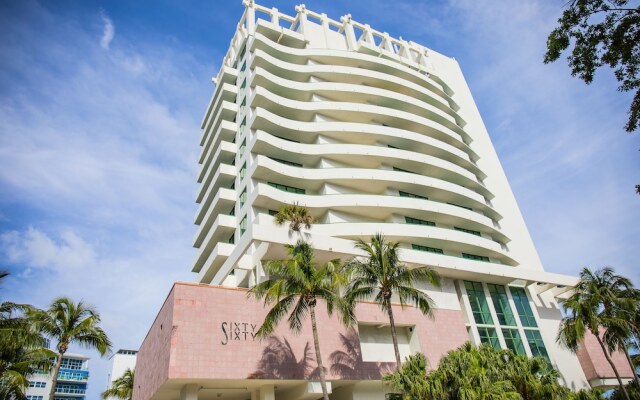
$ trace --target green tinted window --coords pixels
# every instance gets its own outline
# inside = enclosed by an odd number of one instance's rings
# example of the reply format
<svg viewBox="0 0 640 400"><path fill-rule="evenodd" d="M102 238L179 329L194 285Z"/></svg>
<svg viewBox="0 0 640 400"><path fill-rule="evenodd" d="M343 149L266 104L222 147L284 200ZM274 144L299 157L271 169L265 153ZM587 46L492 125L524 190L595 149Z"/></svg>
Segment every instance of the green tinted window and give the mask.
<svg viewBox="0 0 640 400"><path fill-rule="evenodd" d="M245 204L247 196L247 192L246 187L242 192L239 199L240 203L240 207L241 207Z"/></svg>
<svg viewBox="0 0 640 400"><path fill-rule="evenodd" d="M268 157L275 161L288 165L298 167L303 167L303 165L302 164L289 161L281 159L270 157Z"/></svg>
<svg viewBox="0 0 640 400"><path fill-rule="evenodd" d="M478 236L481 236L481 233L478 231L471 230L463 228L458 227L454 227L455 230L460 231L471 234Z"/></svg>
<svg viewBox="0 0 640 400"><path fill-rule="evenodd" d="M526 353L519 333L517 329L502 329L503 334L507 348L520 355L526 355Z"/></svg>
<svg viewBox="0 0 640 400"><path fill-rule="evenodd" d="M406 192L400 191L399 192L399 196L402 197L414 198L428 200L428 197L418 195Z"/></svg>
<svg viewBox="0 0 640 400"><path fill-rule="evenodd" d="M488 284L488 287L492 300L500 325L509 326L516 326L516 322L513 313L511 309L506 291L504 286L492 284Z"/></svg>
<svg viewBox="0 0 640 400"><path fill-rule="evenodd" d="M524 327L537 327L537 324L531 308L529 302L527 295L524 289L520 287L510 287L510 289L521 323Z"/></svg>
<svg viewBox="0 0 640 400"><path fill-rule="evenodd" d="M300 194L305 194L305 189L298 188L280 184L271 182L268 182L268 186L269 185L278 189L288 192Z"/></svg>
<svg viewBox="0 0 640 400"><path fill-rule="evenodd" d="M245 138L239 148L239 155L241 158L244 154L246 147L246 140Z"/></svg>
<svg viewBox="0 0 640 400"><path fill-rule="evenodd" d="M474 260L479 261L489 262L490 260L488 257L484 256L477 255L466 253L462 253L462 257L466 259Z"/></svg>
<svg viewBox="0 0 640 400"><path fill-rule="evenodd" d="M493 325L493 321L490 312L488 302L487 304L482 284L478 282L465 281L464 282L475 321L479 324L484 324Z"/></svg>
<svg viewBox="0 0 640 400"><path fill-rule="evenodd" d="M247 216L245 215L241 221L240 224L240 233L241 237L246 231L247 227Z"/></svg>
<svg viewBox="0 0 640 400"><path fill-rule="evenodd" d="M539 331L537 330L525 330L526 338L530 349L533 356L538 356L543 357L549 360L549 357L545 346Z"/></svg>
<svg viewBox="0 0 640 400"><path fill-rule="evenodd" d="M447 204L462 208L469 210L472 210L472 208L461 205L455 203L447 202Z"/></svg>
<svg viewBox="0 0 640 400"><path fill-rule="evenodd" d="M490 345L497 350L501 348L497 334L495 328L482 327L478 327L478 331L481 343Z"/></svg>
<svg viewBox="0 0 640 400"><path fill-rule="evenodd" d="M427 246L423 246L415 244L412 244L412 249L422 251L440 254L443 254L443 250L438 248L435 248Z"/></svg>
<svg viewBox="0 0 640 400"><path fill-rule="evenodd" d="M246 161L241 168L239 172L240 180L242 181L246 173Z"/></svg>
<svg viewBox="0 0 640 400"><path fill-rule="evenodd" d="M425 220L418 219L410 217L405 217L405 220L407 224L425 225L430 226L436 226L436 224L434 222Z"/></svg>

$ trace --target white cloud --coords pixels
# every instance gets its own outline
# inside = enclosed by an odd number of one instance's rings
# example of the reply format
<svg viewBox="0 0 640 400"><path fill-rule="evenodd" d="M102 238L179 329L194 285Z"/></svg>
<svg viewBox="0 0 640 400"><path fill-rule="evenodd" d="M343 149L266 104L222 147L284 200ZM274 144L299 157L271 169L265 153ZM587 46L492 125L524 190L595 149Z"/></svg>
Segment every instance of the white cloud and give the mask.
<svg viewBox="0 0 640 400"><path fill-rule="evenodd" d="M103 33L100 42L101 47L106 50L109 50L110 44L114 38L115 32L115 28L111 19L103 13L102 18L104 24Z"/></svg>
<svg viewBox="0 0 640 400"><path fill-rule="evenodd" d="M72 230L68 229L63 230L57 238L52 238L34 227L30 227L24 232L11 231L0 234L0 246L4 251L7 258L13 263L19 263L28 268L34 267L60 271L67 269L75 270L84 268L95 263L95 255L91 246L87 243Z"/></svg>

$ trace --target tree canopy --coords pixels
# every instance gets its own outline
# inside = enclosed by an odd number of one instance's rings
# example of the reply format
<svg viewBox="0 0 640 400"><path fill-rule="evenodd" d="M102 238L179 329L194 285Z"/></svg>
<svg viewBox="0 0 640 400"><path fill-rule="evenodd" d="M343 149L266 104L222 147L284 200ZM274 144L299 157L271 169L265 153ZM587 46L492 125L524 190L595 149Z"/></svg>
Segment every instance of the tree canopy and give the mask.
<svg viewBox="0 0 640 400"><path fill-rule="evenodd" d="M629 118L625 126L627 132L636 131L640 125L640 5L629 5L629 0L571 0L558 20L559 25L549 34L547 42L547 51L544 57L544 63L555 62L569 47L573 46L567 59L572 75L578 77L588 84L592 83L597 69L604 66L612 68L619 83L618 91L635 93L629 111Z"/></svg>

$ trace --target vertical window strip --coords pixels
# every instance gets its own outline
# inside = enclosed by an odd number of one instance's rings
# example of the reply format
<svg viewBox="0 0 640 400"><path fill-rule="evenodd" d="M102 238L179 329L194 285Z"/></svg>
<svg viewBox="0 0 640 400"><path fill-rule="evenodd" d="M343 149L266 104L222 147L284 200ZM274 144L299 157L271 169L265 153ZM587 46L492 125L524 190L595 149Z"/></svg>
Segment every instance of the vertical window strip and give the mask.
<svg viewBox="0 0 640 400"><path fill-rule="evenodd" d="M517 329L513 329L503 328L502 331L507 348L511 350L515 353L521 355L526 355L526 351L525 351L523 343L519 333Z"/></svg>
<svg viewBox="0 0 640 400"><path fill-rule="evenodd" d="M476 323L480 324L493 325L494 323L490 311L488 303L487 304L482 284L478 282L464 281L465 286L472 311Z"/></svg>
<svg viewBox="0 0 640 400"><path fill-rule="evenodd" d="M240 208L242 208L246 201L247 195L247 191L246 186L241 193L239 200L240 202Z"/></svg>
<svg viewBox="0 0 640 400"><path fill-rule="evenodd" d="M494 308L498 318L499 324L503 326L516 326L516 322L512 310L510 306L508 297L504 285L487 284Z"/></svg>
<svg viewBox="0 0 640 400"><path fill-rule="evenodd" d="M533 356L545 357L550 362L549 356L540 333L538 330L530 330L525 330L525 335L530 349Z"/></svg>
<svg viewBox="0 0 640 400"><path fill-rule="evenodd" d="M240 223L240 236L241 236L246 232L247 228L247 216L245 215L242 219Z"/></svg>
<svg viewBox="0 0 640 400"><path fill-rule="evenodd" d="M495 328L483 327L478 327L478 331L481 343L491 345L495 349L501 349L501 346Z"/></svg>
<svg viewBox="0 0 640 400"><path fill-rule="evenodd" d="M533 313L529 303L528 297L524 289L520 287L508 287L512 295L522 326L527 327L538 327Z"/></svg>

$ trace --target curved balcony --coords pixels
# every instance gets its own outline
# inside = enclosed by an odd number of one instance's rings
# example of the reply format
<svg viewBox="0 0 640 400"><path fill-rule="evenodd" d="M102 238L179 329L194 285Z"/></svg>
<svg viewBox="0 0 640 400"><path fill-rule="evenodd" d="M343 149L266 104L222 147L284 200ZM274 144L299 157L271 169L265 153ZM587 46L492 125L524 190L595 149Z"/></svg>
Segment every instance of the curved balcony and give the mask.
<svg viewBox="0 0 640 400"><path fill-rule="evenodd" d="M215 153L211 156L206 158L198 175L198 183L205 181L205 185L210 182L212 174L214 174L220 164L221 163L230 164L234 161L237 150L237 144L226 141L220 141L218 146L215 147ZM214 146L210 149L213 150Z"/></svg>
<svg viewBox="0 0 640 400"><path fill-rule="evenodd" d="M424 102L439 110L454 120L459 126L463 127L467 124L462 118L448 103L438 96L426 90L421 86L397 76L375 71L349 66L315 64L311 65L303 65L291 63L276 58L263 51L258 49L250 60L250 67L254 69L261 68L275 75L300 82L308 82L312 77L329 82L355 84L364 87L370 87L388 90L414 98Z"/></svg>
<svg viewBox="0 0 640 400"><path fill-rule="evenodd" d="M211 254L215 246L221 241L226 241L235 230L236 228L236 220L235 216L226 215L222 214L218 214L210 229L199 232L200 234L196 235L194 246L199 248L198 254L196 256L193 265L193 271L198 273Z"/></svg>
<svg viewBox="0 0 640 400"><path fill-rule="evenodd" d="M447 181L471 189L489 199L495 196L478 181L476 175L452 163L430 156L406 150L396 149L378 146L353 144L307 144L290 142L273 136L263 131L258 131L254 137L253 152L282 159L283 154L287 154L289 160L316 166L322 158L359 168L380 169L382 164L387 164L419 174Z"/></svg>
<svg viewBox="0 0 640 400"><path fill-rule="evenodd" d="M471 160L469 154L455 147L436 139L421 134L406 130L368 123L348 122L307 122L288 119L275 114L264 108L256 107L251 122L253 129L261 129L277 136L294 138L298 141L305 143L314 143L320 134L337 142L374 145L377 141L397 146L401 146L419 153L430 155L457 165L469 171L482 179L487 176ZM472 159L478 159L477 155L470 150Z"/></svg>
<svg viewBox="0 0 640 400"><path fill-rule="evenodd" d="M345 213L364 220L390 220L394 214L431 221L450 226L458 226L488 234L496 240L506 244L511 240L495 226L491 219L476 212L451 205L428 200L385 195L367 194L331 194L313 195L307 194L285 193L278 189L263 183L258 183L255 188L250 201L255 207L277 210L283 204L291 204L298 203L308 207L313 215L317 218L331 210Z"/></svg>
<svg viewBox="0 0 640 400"><path fill-rule="evenodd" d="M232 253L235 247L233 244L218 242L214 248L206 259L201 267L197 269L195 268L191 270L198 273L196 281L202 283L210 284L212 280L220 268Z"/></svg>
<svg viewBox="0 0 640 400"><path fill-rule="evenodd" d="M208 152L214 137L218 135L218 131L226 121L227 122L236 125L233 121L238 111L238 105L227 101L223 101L221 106L212 123L205 128L200 145L202 146L200 159L199 162L202 163L205 157Z"/></svg>
<svg viewBox="0 0 640 400"><path fill-rule="evenodd" d="M423 195L438 201L455 203L482 211L486 215L496 220L500 220L500 215L487 204L483 196L469 189L438 179L399 171L355 168L338 168L312 169L289 166L260 155L256 155L252 174L252 178L268 181L274 180L275 182L303 188L310 192L318 192L325 183L336 184L353 193L382 194L390 188Z"/></svg>
<svg viewBox="0 0 640 400"><path fill-rule="evenodd" d="M431 120L408 112L391 109L385 107L367 104L327 101L304 102L287 99L279 96L262 87L256 87L248 103L253 107L260 107L268 109L286 118L303 121L312 121L316 115L320 114L338 121L346 121L364 123L375 121L394 127L405 129L431 137L470 153L470 149L459 134Z"/></svg>
<svg viewBox="0 0 640 400"><path fill-rule="evenodd" d="M276 58L299 64L306 64L308 60L313 60L322 64L327 64L351 66L372 70L403 78L419 85L425 89L436 94L449 104L452 109L456 110L460 108L442 86L427 75L418 72L395 61L372 55L328 49L296 49L284 46L272 41L261 34L257 33L251 45L252 51L259 48Z"/></svg>
<svg viewBox="0 0 640 400"><path fill-rule="evenodd" d="M268 88L268 90L282 97L298 101L312 101L314 94L334 101L375 105L389 108L394 110L405 111L416 115L423 116L464 137L466 133L456 122L454 118L428 103L392 90L345 82L300 82L277 76L258 66L248 83L252 86L258 86Z"/></svg>
<svg viewBox="0 0 640 400"><path fill-rule="evenodd" d="M228 164L220 164L212 178L202 183L196 198L196 203L201 203L204 201L207 205L213 198L213 193L216 193L222 187L229 187L234 182L236 175L236 167Z"/></svg>

